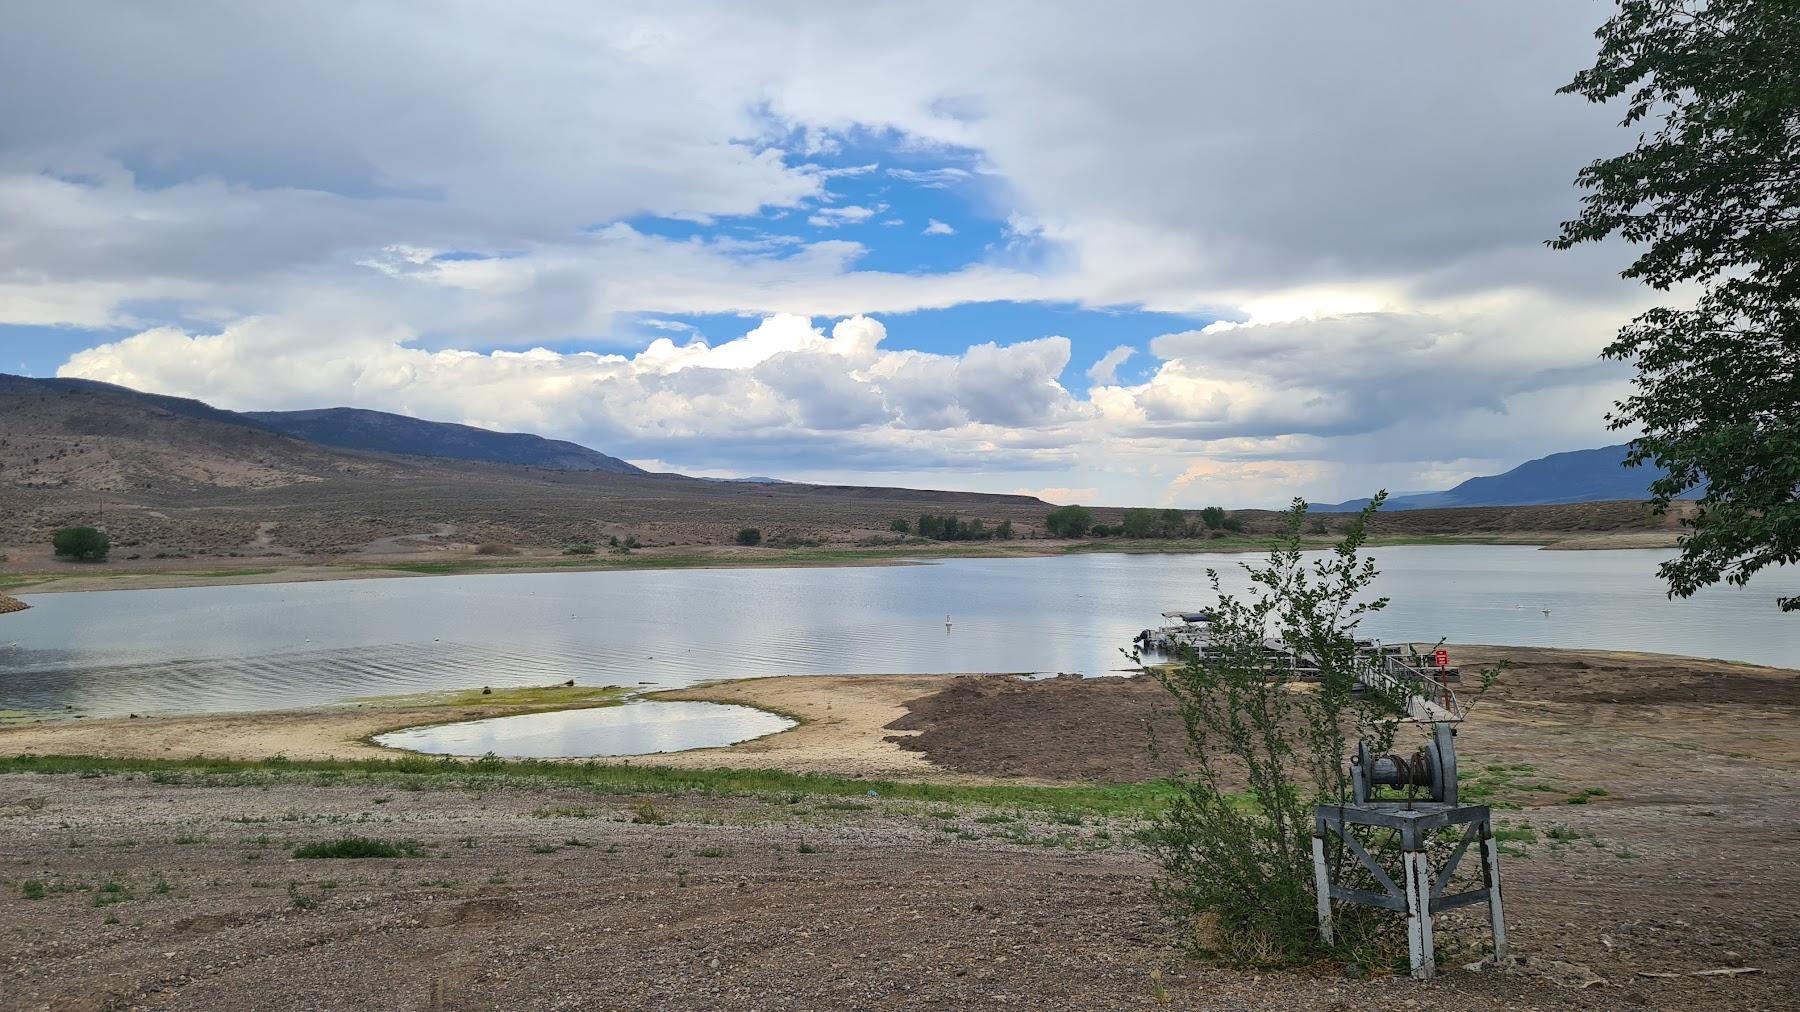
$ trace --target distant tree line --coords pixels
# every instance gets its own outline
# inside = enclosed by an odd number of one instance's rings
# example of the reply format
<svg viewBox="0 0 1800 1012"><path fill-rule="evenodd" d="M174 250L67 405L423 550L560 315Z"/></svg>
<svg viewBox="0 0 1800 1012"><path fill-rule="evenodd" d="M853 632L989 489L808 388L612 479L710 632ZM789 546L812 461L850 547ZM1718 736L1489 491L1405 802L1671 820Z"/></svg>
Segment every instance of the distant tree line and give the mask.
<svg viewBox="0 0 1800 1012"><path fill-rule="evenodd" d="M941 541L1010 540L1013 536L1012 521L1004 520L989 528L982 519L964 520L953 515L922 514L914 525L903 518L894 519L889 527L896 533Z"/></svg>
<svg viewBox="0 0 1800 1012"><path fill-rule="evenodd" d="M1193 538L1207 536L1219 536L1220 532L1236 532L1244 529L1241 520L1217 506L1203 508L1195 519L1184 510L1135 508L1125 510L1119 524L1097 522L1089 508L1077 504L1053 509L1046 515L1045 528L1052 536L1068 538L1095 537L1160 538Z"/></svg>

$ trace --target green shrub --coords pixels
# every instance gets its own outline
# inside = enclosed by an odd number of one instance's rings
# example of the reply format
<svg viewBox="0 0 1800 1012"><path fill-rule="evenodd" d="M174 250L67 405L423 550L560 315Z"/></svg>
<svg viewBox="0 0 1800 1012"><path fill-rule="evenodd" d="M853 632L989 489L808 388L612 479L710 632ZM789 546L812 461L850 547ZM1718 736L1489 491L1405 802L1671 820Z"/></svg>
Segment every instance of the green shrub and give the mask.
<svg viewBox="0 0 1800 1012"><path fill-rule="evenodd" d="M736 533L736 543L745 546L755 546L761 544L763 537L761 531L756 528L743 528Z"/></svg>
<svg viewBox="0 0 1800 1012"><path fill-rule="evenodd" d="M1052 536L1071 538L1082 537L1093 525L1093 513L1088 508L1078 505L1068 505L1053 510L1045 516L1045 528Z"/></svg>
<svg viewBox="0 0 1800 1012"><path fill-rule="evenodd" d="M109 540L104 533L93 527L73 527L57 530L53 535L52 544L56 556L81 561L105 561L110 550Z"/></svg>
<svg viewBox="0 0 1800 1012"><path fill-rule="evenodd" d="M1369 518L1386 496L1381 493L1353 522L1331 556L1310 563L1301 553L1306 504L1297 500L1289 512L1281 543L1262 565L1245 565L1252 588L1242 596L1225 594L1216 571L1208 571L1217 603L1210 608L1212 639L1205 660L1192 652L1180 667L1151 669L1170 695L1185 730L1184 746L1194 771L1180 781L1180 793L1144 836L1163 872L1154 892L1163 909L1182 925L1209 925L1192 936L1193 946L1250 964L1275 965L1311 959L1319 950L1311 848L1314 804L1349 802L1351 793L1345 760L1358 738L1379 754L1393 751L1397 717L1404 712L1403 700L1376 690L1358 691L1358 623L1388 602L1367 596L1378 570L1360 552ZM1366 907L1345 905L1336 920L1340 953L1364 963L1377 962L1390 950L1402 920ZM1264 648L1271 635L1289 652L1314 659L1320 676L1307 692L1294 692L1286 659ZM1381 891L1332 836L1327 851L1339 881L1352 888ZM1394 856L1372 847L1377 860ZM1245 795L1226 791L1246 783Z"/></svg>
<svg viewBox="0 0 1800 1012"><path fill-rule="evenodd" d="M349 835L336 840L315 842L301 845L293 850L293 857L300 859L337 859L398 858L414 856L418 853L417 845L407 842L395 843L371 838Z"/></svg>

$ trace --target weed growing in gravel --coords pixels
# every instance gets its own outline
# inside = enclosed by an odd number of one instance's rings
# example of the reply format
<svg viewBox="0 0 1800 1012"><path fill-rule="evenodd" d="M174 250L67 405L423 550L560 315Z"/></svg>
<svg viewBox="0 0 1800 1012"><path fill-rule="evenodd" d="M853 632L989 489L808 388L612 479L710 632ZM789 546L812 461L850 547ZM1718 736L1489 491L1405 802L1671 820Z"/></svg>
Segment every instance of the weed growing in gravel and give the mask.
<svg viewBox="0 0 1800 1012"><path fill-rule="evenodd" d="M300 892L298 883L290 881L287 886L287 892L291 906L296 909L303 910L311 909L319 904L317 898L308 896Z"/></svg>
<svg viewBox="0 0 1800 1012"><path fill-rule="evenodd" d="M721 847L705 847L694 851L695 856L708 859L723 858L729 856L730 852L726 849Z"/></svg>
<svg viewBox="0 0 1800 1012"><path fill-rule="evenodd" d="M95 891L92 901L94 907L99 908L131 900L133 897L123 884L115 879L111 879L100 885Z"/></svg>
<svg viewBox="0 0 1800 1012"><path fill-rule="evenodd" d="M302 845L294 849L293 857L300 859L347 859L415 857L420 855L420 849L417 843L410 841L392 842L352 835L329 841L319 841Z"/></svg>
<svg viewBox="0 0 1800 1012"><path fill-rule="evenodd" d="M24 900L40 900L44 898L47 892L45 884L39 880L26 880L21 887L21 895Z"/></svg>
<svg viewBox="0 0 1800 1012"><path fill-rule="evenodd" d="M662 814L651 801L646 800L641 802L635 807L631 822L635 824L666 825L667 821Z"/></svg>
<svg viewBox="0 0 1800 1012"><path fill-rule="evenodd" d="M562 848L555 844L533 844L530 848L531 852L535 854L551 854L556 853Z"/></svg>

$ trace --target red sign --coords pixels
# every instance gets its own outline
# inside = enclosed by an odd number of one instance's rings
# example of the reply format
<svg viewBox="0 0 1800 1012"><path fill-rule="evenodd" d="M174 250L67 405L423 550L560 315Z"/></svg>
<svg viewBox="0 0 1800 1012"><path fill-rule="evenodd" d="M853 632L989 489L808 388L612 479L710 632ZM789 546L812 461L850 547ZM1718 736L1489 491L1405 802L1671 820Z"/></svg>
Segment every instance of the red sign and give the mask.
<svg viewBox="0 0 1800 1012"><path fill-rule="evenodd" d="M1436 666L1440 669L1446 669L1449 665L1449 656L1447 650L1441 648L1434 651L1434 659Z"/></svg>

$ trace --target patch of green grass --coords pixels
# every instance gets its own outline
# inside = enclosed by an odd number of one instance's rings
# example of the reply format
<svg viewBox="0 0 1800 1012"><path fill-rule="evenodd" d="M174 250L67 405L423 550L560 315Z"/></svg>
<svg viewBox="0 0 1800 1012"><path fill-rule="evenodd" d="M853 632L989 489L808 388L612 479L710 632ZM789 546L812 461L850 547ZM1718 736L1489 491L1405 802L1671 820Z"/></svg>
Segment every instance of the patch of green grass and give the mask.
<svg viewBox="0 0 1800 1012"><path fill-rule="evenodd" d="M417 707L432 706L455 707L519 707L552 709L619 705L632 690L619 686L570 686L558 684L549 686L494 687L388 696L359 697L353 701L389 707Z"/></svg>
<svg viewBox="0 0 1800 1012"><path fill-rule="evenodd" d="M297 882L289 882L286 889L292 908L303 910L311 909L318 904L318 899L301 893Z"/></svg>
<svg viewBox="0 0 1800 1012"><path fill-rule="evenodd" d="M698 857L711 859L727 857L731 852L723 847L706 847L694 850L694 855Z"/></svg>
<svg viewBox="0 0 1800 1012"><path fill-rule="evenodd" d="M569 763L534 760L501 760L480 764L448 757L405 756L389 759L302 761L119 758L59 755L0 756L0 773L77 774L94 771L163 774L168 782L219 785L268 785L350 777L377 784L418 784L422 789L463 791L475 786L496 788L552 785L584 789L599 794L695 794L726 797L790 797L861 798L874 789L882 799L949 806L1027 809L1143 817L1161 810L1178 791L1165 780L1133 784L1054 787L1015 785L956 785L843 778L763 769L685 769L601 763Z"/></svg>
<svg viewBox="0 0 1800 1012"><path fill-rule="evenodd" d="M1589 787L1567 797L1564 803L1574 805L1586 805L1594 798L1607 796L1608 792L1603 788Z"/></svg>
<svg viewBox="0 0 1800 1012"><path fill-rule="evenodd" d="M1500 828L1493 832L1494 839L1503 843L1536 843L1539 838L1535 830L1528 828Z"/></svg>
<svg viewBox="0 0 1800 1012"><path fill-rule="evenodd" d="M559 852L562 848L555 844L533 844L530 849L533 854L551 854Z"/></svg>
<svg viewBox="0 0 1800 1012"><path fill-rule="evenodd" d="M802 841L796 848L796 852L800 854L816 854L822 852L822 848L810 843Z"/></svg>
<svg viewBox="0 0 1800 1012"><path fill-rule="evenodd" d="M122 883L114 878L102 884L95 890L92 901L92 906L99 908L128 901L133 898L131 894Z"/></svg>
<svg viewBox="0 0 1800 1012"><path fill-rule="evenodd" d="M1569 843L1579 840L1585 835L1582 831L1566 826L1553 826L1547 832L1548 839L1558 843Z"/></svg>
<svg viewBox="0 0 1800 1012"><path fill-rule="evenodd" d="M419 846L411 841L392 842L353 835L348 835L335 840L307 843L295 848L292 855L297 859L343 859L400 858L419 856Z"/></svg>
<svg viewBox="0 0 1800 1012"><path fill-rule="evenodd" d="M21 887L21 895L23 899L36 901L43 899L47 892L46 886L41 880L25 880Z"/></svg>

